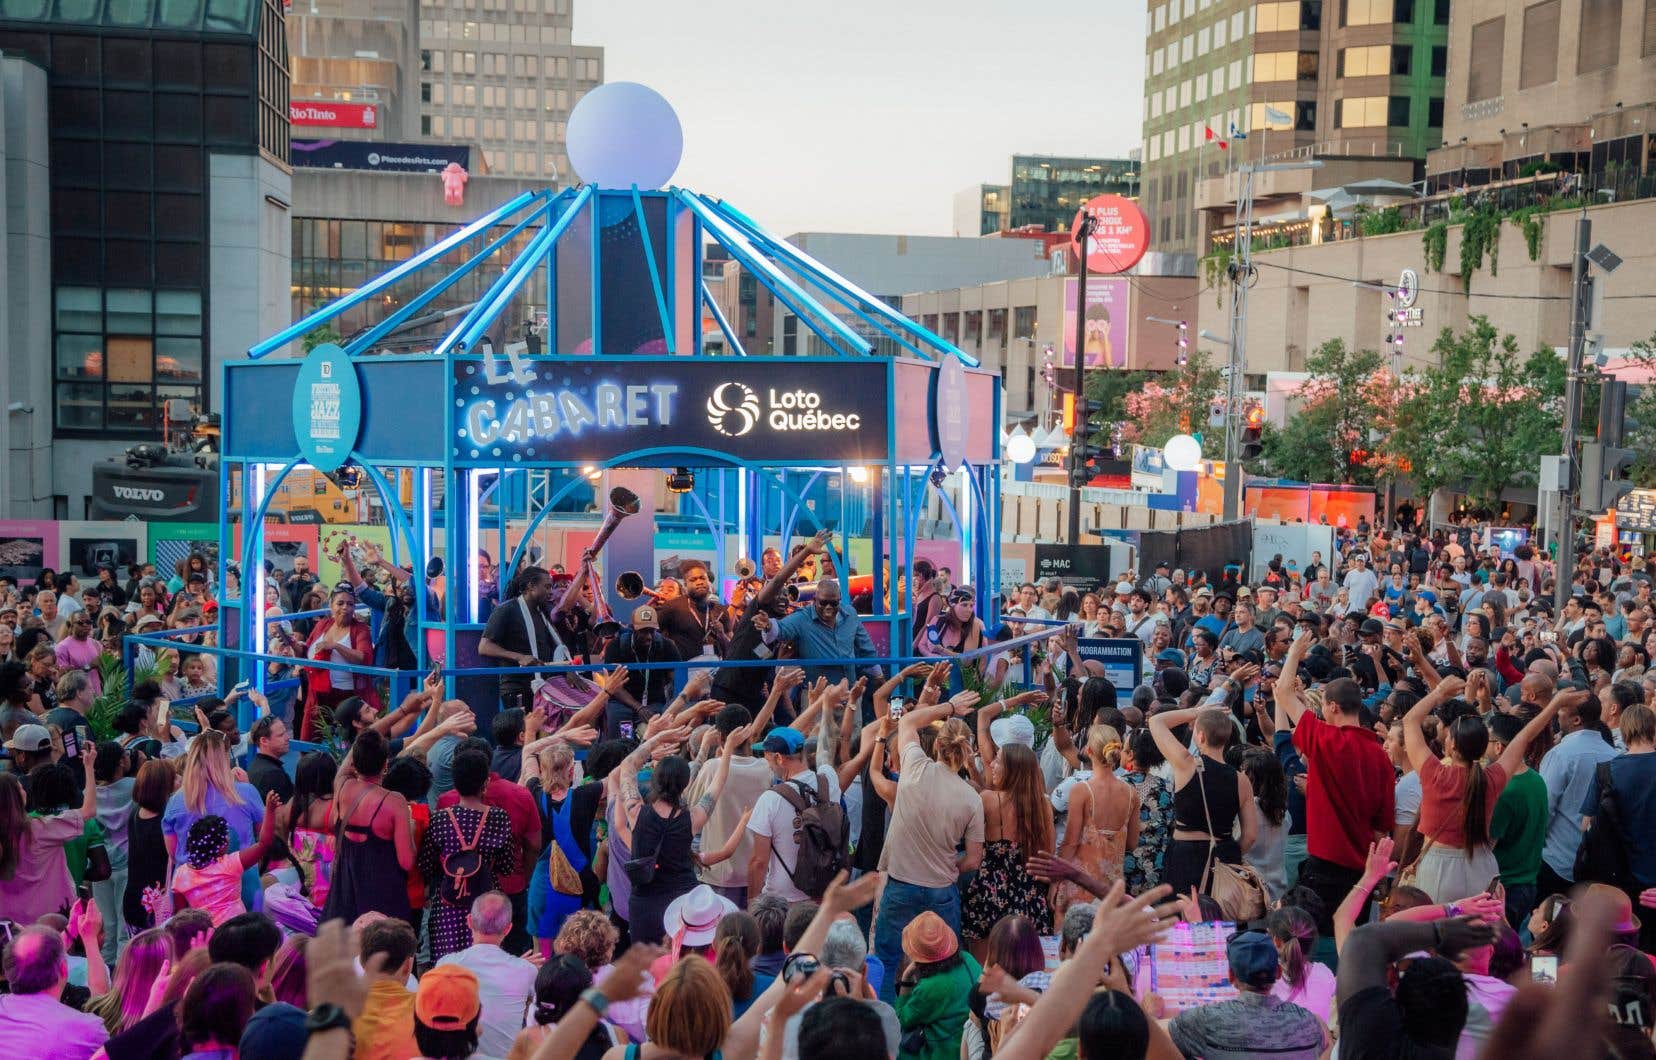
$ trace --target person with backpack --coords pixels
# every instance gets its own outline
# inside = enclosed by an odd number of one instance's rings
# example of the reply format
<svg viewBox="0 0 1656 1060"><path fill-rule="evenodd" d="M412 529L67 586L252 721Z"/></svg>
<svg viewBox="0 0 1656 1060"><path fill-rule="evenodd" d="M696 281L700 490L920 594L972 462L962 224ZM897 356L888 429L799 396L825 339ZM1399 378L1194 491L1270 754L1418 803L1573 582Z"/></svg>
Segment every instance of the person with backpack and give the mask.
<svg viewBox="0 0 1656 1060"><path fill-rule="evenodd" d="M818 899L838 871L849 867L849 822L840 804L840 785L832 768L810 769L804 757L805 738L796 728L778 727L770 730L763 743L764 759L778 781L758 797L747 828L754 838L747 870L749 896L774 895L790 903Z"/></svg>
<svg viewBox="0 0 1656 1060"><path fill-rule="evenodd" d="M513 871L515 856L510 818L504 809L489 805L482 797L490 775L489 754L469 747L455 754L452 774L459 802L439 809L433 814L419 852L418 868L436 897L429 902L431 959L437 961L470 945L470 933L466 920L475 899L496 888L496 879Z"/></svg>

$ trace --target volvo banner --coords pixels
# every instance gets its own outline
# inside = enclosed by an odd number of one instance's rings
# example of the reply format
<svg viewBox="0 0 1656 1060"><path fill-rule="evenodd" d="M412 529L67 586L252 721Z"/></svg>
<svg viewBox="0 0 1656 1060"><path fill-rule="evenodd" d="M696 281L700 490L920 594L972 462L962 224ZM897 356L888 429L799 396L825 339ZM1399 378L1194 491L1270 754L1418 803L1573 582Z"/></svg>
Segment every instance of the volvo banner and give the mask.
<svg viewBox="0 0 1656 1060"><path fill-rule="evenodd" d="M696 450L751 464L882 463L889 456L890 365L885 361L849 362L843 359L784 358L592 357L555 358L474 356L454 359L454 458L462 465L499 466L503 463L581 462L600 463L626 455L630 464L650 466L696 465Z"/></svg>

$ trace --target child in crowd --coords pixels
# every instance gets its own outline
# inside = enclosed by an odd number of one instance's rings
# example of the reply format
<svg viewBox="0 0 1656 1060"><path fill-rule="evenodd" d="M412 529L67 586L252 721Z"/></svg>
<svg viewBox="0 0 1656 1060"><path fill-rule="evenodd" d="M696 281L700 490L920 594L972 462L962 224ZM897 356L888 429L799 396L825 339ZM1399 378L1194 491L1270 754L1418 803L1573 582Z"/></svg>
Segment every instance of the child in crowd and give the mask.
<svg viewBox="0 0 1656 1060"><path fill-rule="evenodd" d="M241 897L241 877L244 870L260 863L273 841L280 797L273 789L267 794L264 817L258 837L251 846L236 852L230 851L230 832L227 820L219 815L206 815L192 824L187 835L185 860L173 874L174 909L187 906L202 909L211 915L215 926L247 911Z"/></svg>

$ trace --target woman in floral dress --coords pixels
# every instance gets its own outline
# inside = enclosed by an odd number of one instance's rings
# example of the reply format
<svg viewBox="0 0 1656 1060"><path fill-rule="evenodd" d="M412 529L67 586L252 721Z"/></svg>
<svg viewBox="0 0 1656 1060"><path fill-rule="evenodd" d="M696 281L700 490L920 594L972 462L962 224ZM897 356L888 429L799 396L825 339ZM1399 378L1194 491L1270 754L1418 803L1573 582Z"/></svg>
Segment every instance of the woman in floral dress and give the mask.
<svg viewBox="0 0 1656 1060"><path fill-rule="evenodd" d="M1053 916L1047 901L1047 887L1030 875L1026 862L1036 853L1052 851L1055 831L1052 806L1046 797L1038 761L1032 749L1019 744L1009 744L999 749L989 769L990 786L980 792L985 811L985 843L982 861L977 874L965 892L962 910L962 933L974 954L987 952L989 932L1002 917L1015 914L1028 917L1043 935L1052 933Z"/></svg>
<svg viewBox="0 0 1656 1060"><path fill-rule="evenodd" d="M1138 895L1161 882L1163 859L1173 824L1173 791L1167 780L1152 772L1164 759L1147 728L1135 732L1124 754L1123 763L1127 771L1125 782L1137 792L1140 806L1137 839L1128 849L1123 861L1123 874L1129 894Z"/></svg>

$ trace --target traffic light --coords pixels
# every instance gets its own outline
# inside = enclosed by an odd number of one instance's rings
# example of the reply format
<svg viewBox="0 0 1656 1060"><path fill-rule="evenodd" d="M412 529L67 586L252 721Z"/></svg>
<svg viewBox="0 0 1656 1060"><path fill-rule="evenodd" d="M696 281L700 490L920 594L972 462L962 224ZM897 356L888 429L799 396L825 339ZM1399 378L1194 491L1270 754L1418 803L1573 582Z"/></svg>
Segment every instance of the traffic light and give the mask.
<svg viewBox="0 0 1656 1060"><path fill-rule="evenodd" d="M1095 475L1094 465L1096 458L1103 454L1105 445L1108 441L1109 426L1097 427L1092 422L1092 416L1101 411L1102 403L1079 397L1074 400L1069 459L1069 476L1071 488L1078 489L1085 487Z"/></svg>
<svg viewBox="0 0 1656 1060"><path fill-rule="evenodd" d="M1238 456L1242 460L1253 460L1261 455L1263 448L1262 436L1266 412L1260 404L1252 404L1244 411Z"/></svg>
<svg viewBox="0 0 1656 1060"><path fill-rule="evenodd" d="M1637 456L1635 450L1622 446L1629 424L1626 413L1629 395L1627 383L1617 379L1606 379L1601 384L1597 441L1582 444L1581 453L1581 509L1598 512L1614 508L1620 498L1636 488L1629 477Z"/></svg>

